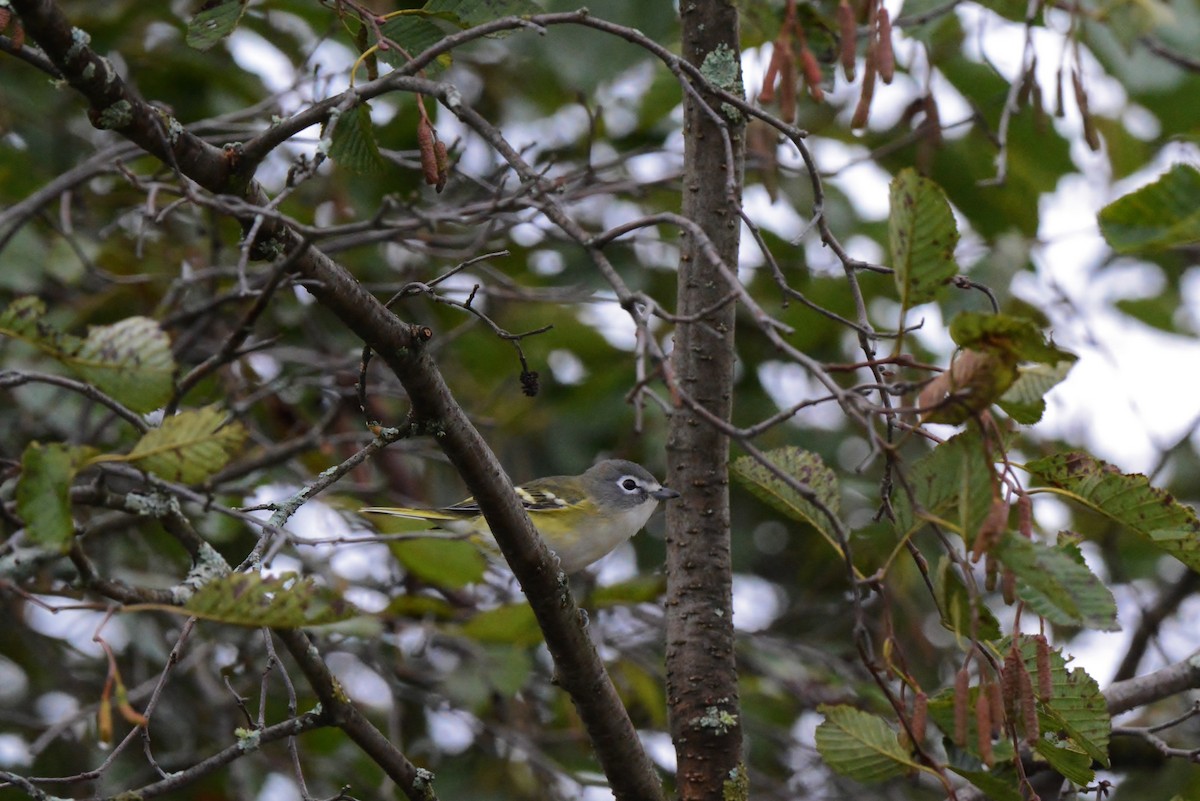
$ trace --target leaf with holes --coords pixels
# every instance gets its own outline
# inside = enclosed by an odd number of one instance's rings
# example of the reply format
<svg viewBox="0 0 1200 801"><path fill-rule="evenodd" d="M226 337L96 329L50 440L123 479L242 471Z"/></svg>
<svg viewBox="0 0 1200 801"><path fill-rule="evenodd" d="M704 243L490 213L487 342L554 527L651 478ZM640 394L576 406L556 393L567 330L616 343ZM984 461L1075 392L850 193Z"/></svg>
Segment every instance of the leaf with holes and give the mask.
<svg viewBox="0 0 1200 801"><path fill-rule="evenodd" d="M890 211L888 225L890 257L897 289L904 309L933 300L937 291L958 273L954 252L959 236L951 208L942 191L934 182L921 176L911 169L904 169L892 181L890 191Z"/></svg>
<svg viewBox="0 0 1200 801"><path fill-rule="evenodd" d="M90 327L87 337L74 352L63 354L63 361L82 377L135 411L144 412L159 408L169 400L173 391L176 366L171 350L170 339L153 320L143 317L131 317L111 325Z"/></svg>
<svg viewBox="0 0 1200 801"><path fill-rule="evenodd" d="M1043 482L1064 491L1070 498L1129 528L1194 570L1200 570L1200 521L1192 509L1178 502L1168 493L1152 486L1144 475L1122 473L1114 466L1086 454L1069 452L1056 454L1027 463L1024 468Z"/></svg>
<svg viewBox="0 0 1200 801"><path fill-rule="evenodd" d="M257 574L235 573L212 580L200 588L183 606L184 611L202 618L240 626L287 628L323 626L348 620L364 613L331 588L316 583L312 577L301 578L295 574L287 574L277 577L265 577Z"/></svg>
<svg viewBox="0 0 1200 801"><path fill-rule="evenodd" d="M839 550L835 529L826 513L837 516L840 505L839 489L836 476L822 461L817 454L790 446L765 452L764 456L783 473L811 490L812 496L806 497L788 484L755 458L747 456L736 459L731 466L731 472L745 487L762 500L790 518L810 524L820 532Z"/></svg>
<svg viewBox="0 0 1200 801"><path fill-rule="evenodd" d="M34 296L15 300L0 315L0 333L26 341L55 358L82 378L135 411L144 412L159 408L171 398L176 368L169 338L153 319L142 317L131 317L110 325L90 327L86 340L61 332L45 321L46 306Z"/></svg>
<svg viewBox="0 0 1200 801"><path fill-rule="evenodd" d="M246 0L208 0L187 24L186 43L195 50L207 51L235 30L245 12L247 4Z"/></svg>

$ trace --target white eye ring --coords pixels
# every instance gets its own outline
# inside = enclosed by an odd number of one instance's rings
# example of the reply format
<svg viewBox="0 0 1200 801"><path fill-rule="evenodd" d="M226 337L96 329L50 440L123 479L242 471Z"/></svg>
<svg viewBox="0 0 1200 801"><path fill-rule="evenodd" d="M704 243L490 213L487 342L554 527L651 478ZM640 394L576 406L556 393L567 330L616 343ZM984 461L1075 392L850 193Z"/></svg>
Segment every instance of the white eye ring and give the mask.
<svg viewBox="0 0 1200 801"><path fill-rule="evenodd" d="M640 489L640 484L633 478L625 475L617 484L627 493L634 493Z"/></svg>

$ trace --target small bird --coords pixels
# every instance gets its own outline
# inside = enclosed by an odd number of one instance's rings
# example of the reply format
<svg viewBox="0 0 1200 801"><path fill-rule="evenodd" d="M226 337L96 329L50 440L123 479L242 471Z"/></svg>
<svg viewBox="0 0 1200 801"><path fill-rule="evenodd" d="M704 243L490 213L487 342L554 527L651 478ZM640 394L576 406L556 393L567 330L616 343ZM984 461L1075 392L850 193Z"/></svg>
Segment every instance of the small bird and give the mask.
<svg viewBox="0 0 1200 801"><path fill-rule="evenodd" d="M637 533L645 524L660 501L680 497L678 492L663 486L643 467L630 461L611 459L599 462L581 475L540 478L515 488L530 519L547 545L559 558L561 570L569 574L578 572L601 558ZM476 501L470 498L451 506L438 509L376 507L362 508L360 512L383 514L435 523L432 531L419 535L440 538L467 538L490 553L498 555L499 550Z"/></svg>

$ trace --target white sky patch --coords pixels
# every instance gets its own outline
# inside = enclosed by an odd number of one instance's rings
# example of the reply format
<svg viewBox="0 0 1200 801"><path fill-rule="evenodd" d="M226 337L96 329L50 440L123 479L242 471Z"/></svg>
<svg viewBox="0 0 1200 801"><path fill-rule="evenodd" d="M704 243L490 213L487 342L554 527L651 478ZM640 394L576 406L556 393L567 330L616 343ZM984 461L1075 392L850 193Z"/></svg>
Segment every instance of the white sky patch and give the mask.
<svg viewBox="0 0 1200 801"><path fill-rule="evenodd" d="M84 609L62 609L55 614L34 603L25 604L24 616L29 627L45 636L66 641L72 647L88 657L104 657L104 651L101 645L92 639L107 615L103 612ZM118 617L110 617L98 634L118 653L123 652L129 642L129 633L123 621ZM76 603L73 599L50 596L34 596L49 606L55 608Z"/></svg>
<svg viewBox="0 0 1200 801"><path fill-rule="evenodd" d="M269 91L277 93L290 89L293 84L295 69L290 59L266 39L241 25L228 36L228 47L231 56L241 69L258 77Z"/></svg>
<svg viewBox="0 0 1200 801"><path fill-rule="evenodd" d="M735 628L740 631L753 632L767 629L783 611L784 595L781 589L771 582L760 577L748 574L735 574L733 578L732 591L732 602Z"/></svg>
<svg viewBox="0 0 1200 801"><path fill-rule="evenodd" d="M298 786L292 778L277 772L272 772L267 775L259 792L254 801L299 801L302 797Z"/></svg>
<svg viewBox="0 0 1200 801"><path fill-rule="evenodd" d="M587 376L588 372L582 361L571 351L564 349L554 349L548 355L547 360L555 381L562 385L576 385L582 382Z"/></svg>
<svg viewBox="0 0 1200 801"><path fill-rule="evenodd" d="M638 730L638 736L644 749L653 762L668 773L674 773L677 766L677 757L673 743L669 734L665 732L656 731Z"/></svg>
<svg viewBox="0 0 1200 801"><path fill-rule="evenodd" d="M335 652L328 655L326 661L331 671L341 683L347 694L352 700L379 710L390 709L394 702L391 691L387 683L377 672L370 668L355 655L345 652Z"/></svg>
<svg viewBox="0 0 1200 801"><path fill-rule="evenodd" d="M1 733L0 738L0 766L7 768L24 767L31 764L33 760L29 750L29 745L24 738L12 733Z"/></svg>
<svg viewBox="0 0 1200 801"><path fill-rule="evenodd" d="M426 709L425 716L429 736L437 744L439 751L445 754L454 755L463 753L474 744L479 723L473 715L461 710L448 709Z"/></svg>
<svg viewBox="0 0 1200 801"><path fill-rule="evenodd" d="M829 395L829 391L812 378L801 366L795 363L772 360L761 363L758 368L758 377L762 386L781 411L803 401L824 398ZM820 428L834 428L842 422L843 414L837 403L830 401L800 410L789 422L793 426Z"/></svg>
<svg viewBox="0 0 1200 801"><path fill-rule="evenodd" d="M582 306L579 310L578 315L581 322L594 328L614 347L624 351L633 351L636 345L636 327L628 313L615 303L596 303Z"/></svg>

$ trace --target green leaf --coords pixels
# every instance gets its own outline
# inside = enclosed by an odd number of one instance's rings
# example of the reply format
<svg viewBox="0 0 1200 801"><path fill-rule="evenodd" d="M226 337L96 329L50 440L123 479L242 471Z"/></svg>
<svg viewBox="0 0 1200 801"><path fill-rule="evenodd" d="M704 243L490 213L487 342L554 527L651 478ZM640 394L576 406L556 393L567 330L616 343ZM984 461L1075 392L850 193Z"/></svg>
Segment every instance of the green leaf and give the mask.
<svg viewBox="0 0 1200 801"><path fill-rule="evenodd" d="M205 584L183 606L184 611L202 618L240 626L283 628L297 628L309 626L322 626L348 620L364 613L331 588L316 583L312 577L302 578L295 574L287 574L277 577L266 577L256 574L236 573L217 578Z"/></svg>
<svg viewBox="0 0 1200 801"><path fill-rule="evenodd" d="M1092 767L1093 758L1081 750L1071 747L1069 739L1057 744L1042 737L1035 745L1035 749L1057 772L1070 781L1081 786L1089 784L1095 777L1095 773Z"/></svg>
<svg viewBox="0 0 1200 801"><path fill-rule="evenodd" d="M169 338L153 320L143 317L131 317L111 325L90 327L87 337L73 353L64 354L63 361L85 379L135 411L144 412L160 408L172 396L176 367Z"/></svg>
<svg viewBox="0 0 1200 801"><path fill-rule="evenodd" d="M389 548L398 561L411 573L426 582L450 589L456 589L481 581L486 570L487 562L476 546L468 541L437 538L417 538L390 542Z"/></svg>
<svg viewBox="0 0 1200 801"><path fill-rule="evenodd" d="M989 801L1023 801L1024 798L1016 788L1016 776L1000 776L993 772L963 768L951 764L947 767L955 773L969 781L978 788L984 791Z"/></svg>
<svg viewBox="0 0 1200 801"><path fill-rule="evenodd" d="M26 296L13 300L0 314L0 332L8 336L25 340L41 347L47 347L43 343L53 343L58 333L42 320L46 311L45 304L36 296Z"/></svg>
<svg viewBox="0 0 1200 801"><path fill-rule="evenodd" d="M1146 250L1160 250L1200 242L1200 171L1190 165L1178 164L1165 173L1160 179L1120 198L1102 209L1098 214L1101 231L1107 241L1118 253L1129 253Z"/></svg>
<svg viewBox="0 0 1200 801"><path fill-rule="evenodd" d="M909 475L909 485L915 494L911 500L907 492L897 492L895 500L896 520L899 533L906 537L932 517L956 531L970 543L989 512L993 497L993 469L984 445L973 429L947 440L914 464Z"/></svg>
<svg viewBox="0 0 1200 801"><path fill-rule="evenodd" d="M1052 691L1048 699L1039 699L1037 705L1039 724L1043 736L1038 749L1040 753L1047 748L1068 753L1051 754L1047 760L1058 759L1065 770L1078 769L1080 760L1074 755L1081 751L1087 755L1086 775L1081 773L1071 780L1084 785L1093 778L1089 760L1095 760L1105 767L1109 766L1108 745L1111 734L1111 717L1108 713L1106 701L1096 681L1080 668L1067 671L1066 666L1067 661L1060 649L1050 649L1050 659ZM1025 638L1021 644L1021 656L1037 687L1037 646L1031 638ZM1054 739L1048 738L1050 733L1057 735Z"/></svg>
<svg viewBox="0 0 1200 801"><path fill-rule="evenodd" d="M1047 343L1041 329L1031 320L1007 315L975 312L964 312L955 316L949 327L951 337L959 347L981 350L999 351L1012 356L1018 361L1055 365L1062 361L1073 361L1078 357Z"/></svg>
<svg viewBox="0 0 1200 801"><path fill-rule="evenodd" d="M599 609L630 604L655 602L665 592L665 577L661 575L643 575L615 584L597 588L589 597L589 606Z"/></svg>
<svg viewBox="0 0 1200 801"><path fill-rule="evenodd" d="M903 169L892 182L890 192L890 213L888 223L890 255L898 292L904 309L933 300L938 289L959 272L953 255L959 236L950 206L940 188L932 181L921 176L912 169Z"/></svg>
<svg viewBox="0 0 1200 801"><path fill-rule="evenodd" d="M357 107L338 116L333 128L332 141L328 150L328 156L341 166L358 173L375 173L386 167L377 144L368 104L362 103Z"/></svg>
<svg viewBox="0 0 1200 801"><path fill-rule="evenodd" d="M194 49L205 52L231 33L238 25L246 9L246 0L208 0L201 9L188 23L185 42Z"/></svg>
<svg viewBox="0 0 1200 801"><path fill-rule="evenodd" d="M943 557L939 561L935 581L936 596L943 626L960 637L976 640L997 640L1001 635L1000 625L991 610L979 599L978 595L970 593L949 558Z"/></svg>
<svg viewBox="0 0 1200 801"><path fill-rule="evenodd" d="M752 493L771 506L791 518L812 525L840 552L835 530L828 517L816 504L802 496L754 458L746 456L737 458L731 465L731 473ZM817 501L836 516L840 506L839 490L835 473L825 466L817 454L791 446L765 452L766 458L783 472L811 489Z"/></svg>
<svg viewBox="0 0 1200 801"><path fill-rule="evenodd" d="M159 408L171 397L176 368L169 338L154 321L144 317L131 317L111 325L90 327L86 340L60 332L45 321L46 307L37 297L25 297L14 301L0 315L0 333L29 342L70 368L82 378L135 411L144 412Z"/></svg>
<svg viewBox="0 0 1200 801"><path fill-rule="evenodd" d="M1015 575L1018 581L1016 594L1039 615L1058 625L1072 625L1107 631L1119 630L1116 605L1110 590L1085 565L1077 548L1069 545L1050 547L1009 532L993 552Z"/></svg>
<svg viewBox="0 0 1200 801"><path fill-rule="evenodd" d="M146 433L128 454L99 456L94 461L122 461L132 463L139 468L167 480L191 484L201 483L226 465L234 453L241 447L246 435L245 428L238 423L226 424L228 416L215 405L201 409L184 411L163 421L161 426Z"/></svg>
<svg viewBox="0 0 1200 801"><path fill-rule="evenodd" d="M403 52L393 47L377 50L378 59L398 68L444 38L446 34L442 28L425 19L410 15L403 15L392 18L379 29L385 37L397 43ZM425 70L428 77L436 77L443 69L452 65L452 55L447 52L439 55Z"/></svg>
<svg viewBox="0 0 1200 801"><path fill-rule="evenodd" d="M845 705L834 706L820 705L817 710L825 715L825 720L816 729L816 747L826 764L839 773L863 782L877 782L920 768L900 743L896 732L882 718Z"/></svg>
<svg viewBox="0 0 1200 801"><path fill-rule="evenodd" d="M542 7L531 0L430 0L422 7L425 12L446 19L463 28L473 27L492 20L508 16L524 16L541 13Z"/></svg>
<svg viewBox="0 0 1200 801"><path fill-rule="evenodd" d="M55 443L44 446L34 442L25 448L21 463L21 471L15 490L17 512L25 523L28 536L33 543L48 549L64 552L68 550L74 537L74 523L71 515L69 491L74 475L96 451L92 448L71 446Z"/></svg>
<svg viewBox="0 0 1200 801"><path fill-rule="evenodd" d="M535 645L542 641L542 635L533 612L527 603L522 602L502 606L482 612L474 617L462 627L463 634L478 641L488 643L504 643L523 646Z"/></svg>
<svg viewBox="0 0 1200 801"><path fill-rule="evenodd" d="M1152 487L1146 477L1140 474L1123 474L1114 466L1086 454L1069 452L1057 454L1027 463L1025 467L1031 474L1047 484L1065 491L1075 500L1142 535L1161 550L1173 556L1194 570L1200 570L1200 521L1191 508L1179 503L1165 491Z"/></svg>
<svg viewBox="0 0 1200 801"><path fill-rule="evenodd" d="M1064 379L1075 363L1075 359L1071 358L1052 365L1035 363L1018 367L1018 377L997 403L1015 422L1025 425L1031 425L1040 421L1046 409L1045 396L1050 390Z"/></svg>

